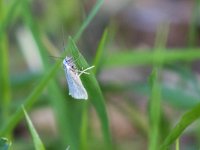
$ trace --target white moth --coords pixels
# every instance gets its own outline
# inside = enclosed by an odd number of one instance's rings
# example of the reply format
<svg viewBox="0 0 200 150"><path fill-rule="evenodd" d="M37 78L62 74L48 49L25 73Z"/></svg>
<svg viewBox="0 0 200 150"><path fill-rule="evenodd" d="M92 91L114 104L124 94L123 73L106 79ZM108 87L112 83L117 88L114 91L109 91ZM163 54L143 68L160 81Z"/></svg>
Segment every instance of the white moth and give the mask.
<svg viewBox="0 0 200 150"><path fill-rule="evenodd" d="M76 64L75 66L74 61L72 57L66 57L63 61L63 65L67 81L69 90L69 96L70 94L73 98L78 99L82 99L86 100L88 99L88 95L87 92L82 83L80 77L83 73L88 74L90 73L86 72L88 70L94 67L95 66L92 66L81 71L77 69Z"/></svg>

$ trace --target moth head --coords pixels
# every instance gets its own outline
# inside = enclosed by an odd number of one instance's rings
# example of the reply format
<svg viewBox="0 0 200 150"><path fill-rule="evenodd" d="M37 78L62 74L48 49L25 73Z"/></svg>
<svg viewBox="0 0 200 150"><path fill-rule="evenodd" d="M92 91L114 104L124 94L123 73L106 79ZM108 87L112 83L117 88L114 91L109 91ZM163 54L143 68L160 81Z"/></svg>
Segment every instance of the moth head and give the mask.
<svg viewBox="0 0 200 150"><path fill-rule="evenodd" d="M77 68L75 64L74 63L73 57L66 57L63 61L63 67L66 68L67 68L73 71L77 70Z"/></svg>

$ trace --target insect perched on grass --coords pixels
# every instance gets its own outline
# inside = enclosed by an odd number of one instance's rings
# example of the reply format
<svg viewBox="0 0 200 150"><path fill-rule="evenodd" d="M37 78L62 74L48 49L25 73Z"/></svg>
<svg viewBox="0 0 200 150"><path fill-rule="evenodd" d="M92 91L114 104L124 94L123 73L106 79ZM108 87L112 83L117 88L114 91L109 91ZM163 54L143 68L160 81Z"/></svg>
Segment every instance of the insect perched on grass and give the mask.
<svg viewBox="0 0 200 150"><path fill-rule="evenodd" d="M88 96L87 92L82 83L80 77L84 72L84 74L88 74L90 73L86 72L88 70L94 67L94 66L89 67L84 70L81 71L77 69L77 68L72 57L66 57L63 61L63 65L65 72L68 85L69 91L69 96L70 94L73 98L78 99L82 99L87 100L88 98Z"/></svg>

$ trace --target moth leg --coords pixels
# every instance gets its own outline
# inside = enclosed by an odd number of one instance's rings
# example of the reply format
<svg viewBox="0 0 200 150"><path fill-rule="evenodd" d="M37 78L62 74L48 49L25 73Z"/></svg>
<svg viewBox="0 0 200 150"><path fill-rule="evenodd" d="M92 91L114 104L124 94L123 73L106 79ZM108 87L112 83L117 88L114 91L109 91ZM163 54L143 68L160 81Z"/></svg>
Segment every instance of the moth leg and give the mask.
<svg viewBox="0 0 200 150"><path fill-rule="evenodd" d="M78 70L79 74L77 75L80 76L83 74L89 74L87 75L91 74L83 70L82 71Z"/></svg>
<svg viewBox="0 0 200 150"><path fill-rule="evenodd" d="M92 66L90 67L89 67L81 71L78 70L78 72L80 72L79 76L81 76L83 73L88 74L90 73L86 72L86 71L91 69L95 67L96 66Z"/></svg>

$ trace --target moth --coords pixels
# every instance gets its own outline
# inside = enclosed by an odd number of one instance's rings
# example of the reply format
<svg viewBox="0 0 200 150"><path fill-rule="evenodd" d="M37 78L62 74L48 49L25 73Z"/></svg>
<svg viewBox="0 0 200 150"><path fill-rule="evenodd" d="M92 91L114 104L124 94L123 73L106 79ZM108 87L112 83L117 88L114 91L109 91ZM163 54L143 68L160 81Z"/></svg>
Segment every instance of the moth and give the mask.
<svg viewBox="0 0 200 150"><path fill-rule="evenodd" d="M63 65L66 77L67 82L68 84L69 92L69 96L70 94L73 98L77 99L81 99L86 100L88 99L88 95L86 90L82 83L81 78L80 80L80 76L84 73L85 74L90 74L87 72L86 71L93 68L94 66L89 67L84 70L78 70L76 66L72 57L66 57L63 61Z"/></svg>

